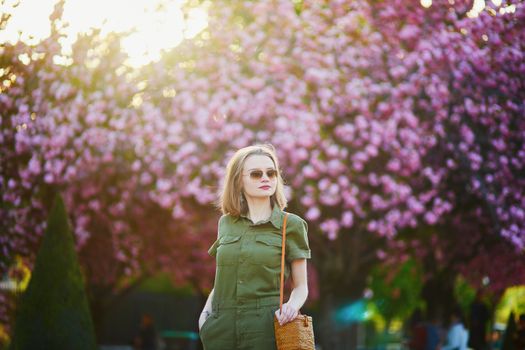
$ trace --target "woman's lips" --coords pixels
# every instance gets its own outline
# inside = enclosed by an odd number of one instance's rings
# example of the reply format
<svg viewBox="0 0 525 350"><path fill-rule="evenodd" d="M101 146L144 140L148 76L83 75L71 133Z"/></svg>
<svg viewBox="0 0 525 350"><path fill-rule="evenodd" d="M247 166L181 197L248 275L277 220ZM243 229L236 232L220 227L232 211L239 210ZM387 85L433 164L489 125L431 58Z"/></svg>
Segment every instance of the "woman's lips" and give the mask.
<svg viewBox="0 0 525 350"><path fill-rule="evenodd" d="M271 186L260 186L262 187L258 187L264 190L267 190L271 188Z"/></svg>

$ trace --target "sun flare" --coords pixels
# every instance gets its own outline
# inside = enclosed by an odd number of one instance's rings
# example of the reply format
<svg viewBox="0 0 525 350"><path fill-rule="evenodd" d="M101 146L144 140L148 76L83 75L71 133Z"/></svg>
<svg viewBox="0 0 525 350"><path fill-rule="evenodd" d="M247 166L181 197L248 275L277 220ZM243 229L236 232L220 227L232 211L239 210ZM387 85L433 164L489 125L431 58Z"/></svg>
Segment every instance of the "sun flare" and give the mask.
<svg viewBox="0 0 525 350"><path fill-rule="evenodd" d="M127 0L93 0L89 1L77 0L65 0L63 20L69 24L65 30L67 37L63 43L63 53L67 54L78 33L84 33L95 27L100 28L103 35L113 32L122 32L133 31L122 42L122 48L129 56L128 64L132 66L140 66L159 58L162 51L175 47L185 38L191 38L207 27L207 14L205 8L193 8L185 20L181 10L184 0L158 0L154 1L140 0L131 1ZM21 0L19 5L12 9L8 0L0 10L12 13L12 17L4 30L0 32L0 41L7 41L14 42L20 40L29 43L36 43L50 34L49 17L57 0Z"/></svg>

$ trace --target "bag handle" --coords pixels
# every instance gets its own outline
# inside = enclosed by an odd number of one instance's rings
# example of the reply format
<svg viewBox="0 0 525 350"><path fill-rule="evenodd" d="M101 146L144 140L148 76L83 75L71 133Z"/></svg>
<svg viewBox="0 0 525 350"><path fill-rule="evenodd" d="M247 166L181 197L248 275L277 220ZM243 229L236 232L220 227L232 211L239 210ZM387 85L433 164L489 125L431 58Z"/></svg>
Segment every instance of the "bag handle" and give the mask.
<svg viewBox="0 0 525 350"><path fill-rule="evenodd" d="M283 220L282 233L282 246L281 263L280 284L280 313L282 314L283 295L284 285L284 274L285 256L286 234L286 225L288 214L289 213L286 213Z"/></svg>

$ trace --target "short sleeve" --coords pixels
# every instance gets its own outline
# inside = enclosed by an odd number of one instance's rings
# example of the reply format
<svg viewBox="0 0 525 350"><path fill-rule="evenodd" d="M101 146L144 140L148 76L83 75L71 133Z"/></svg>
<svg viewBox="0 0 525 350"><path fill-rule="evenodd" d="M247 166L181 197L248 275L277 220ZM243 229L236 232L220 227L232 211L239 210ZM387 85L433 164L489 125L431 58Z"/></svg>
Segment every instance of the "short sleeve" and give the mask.
<svg viewBox="0 0 525 350"><path fill-rule="evenodd" d="M304 258L311 259L311 251L309 247L308 237L307 233L308 231L308 227L306 221L298 216L290 213L287 221L286 236L286 261L289 262L296 259Z"/></svg>
<svg viewBox="0 0 525 350"><path fill-rule="evenodd" d="M208 254L213 257L215 257L217 252L217 248L219 243L219 239L221 227L221 224L223 220L224 215L219 219L218 226L217 238L208 250Z"/></svg>

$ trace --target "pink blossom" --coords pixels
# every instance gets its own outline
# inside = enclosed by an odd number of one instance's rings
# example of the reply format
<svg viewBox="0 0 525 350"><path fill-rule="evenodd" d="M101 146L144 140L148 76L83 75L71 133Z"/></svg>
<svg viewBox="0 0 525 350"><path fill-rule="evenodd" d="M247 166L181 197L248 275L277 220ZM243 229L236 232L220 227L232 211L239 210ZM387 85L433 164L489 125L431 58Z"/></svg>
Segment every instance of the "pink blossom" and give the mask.
<svg viewBox="0 0 525 350"><path fill-rule="evenodd" d="M317 177L318 175L317 171L312 167L312 166L308 165L303 168L303 173L306 178L310 178L312 179Z"/></svg>
<svg viewBox="0 0 525 350"><path fill-rule="evenodd" d="M413 197L411 197L408 199L408 203L407 203L410 210L417 214L421 214L424 210L425 209L423 205L417 199Z"/></svg>
<svg viewBox="0 0 525 350"><path fill-rule="evenodd" d="M305 214L306 219L309 220L314 221L318 219L320 217L321 213L318 207L310 207L306 213Z"/></svg>
<svg viewBox="0 0 525 350"><path fill-rule="evenodd" d="M432 225L436 223L438 218L437 217L434 213L430 212L427 212L424 216L425 220L428 224Z"/></svg>
<svg viewBox="0 0 525 350"><path fill-rule="evenodd" d="M323 221L320 225L321 230L325 233L329 240L335 240L337 237L339 229L339 224L337 220L333 219L330 219Z"/></svg>
<svg viewBox="0 0 525 350"><path fill-rule="evenodd" d="M345 211L342 216L341 223L342 226L348 228L352 226L353 224L353 213L350 211Z"/></svg>
<svg viewBox="0 0 525 350"><path fill-rule="evenodd" d="M419 35L420 31L418 26L410 24L405 24L399 33L399 37L404 40L411 40L415 38Z"/></svg>

